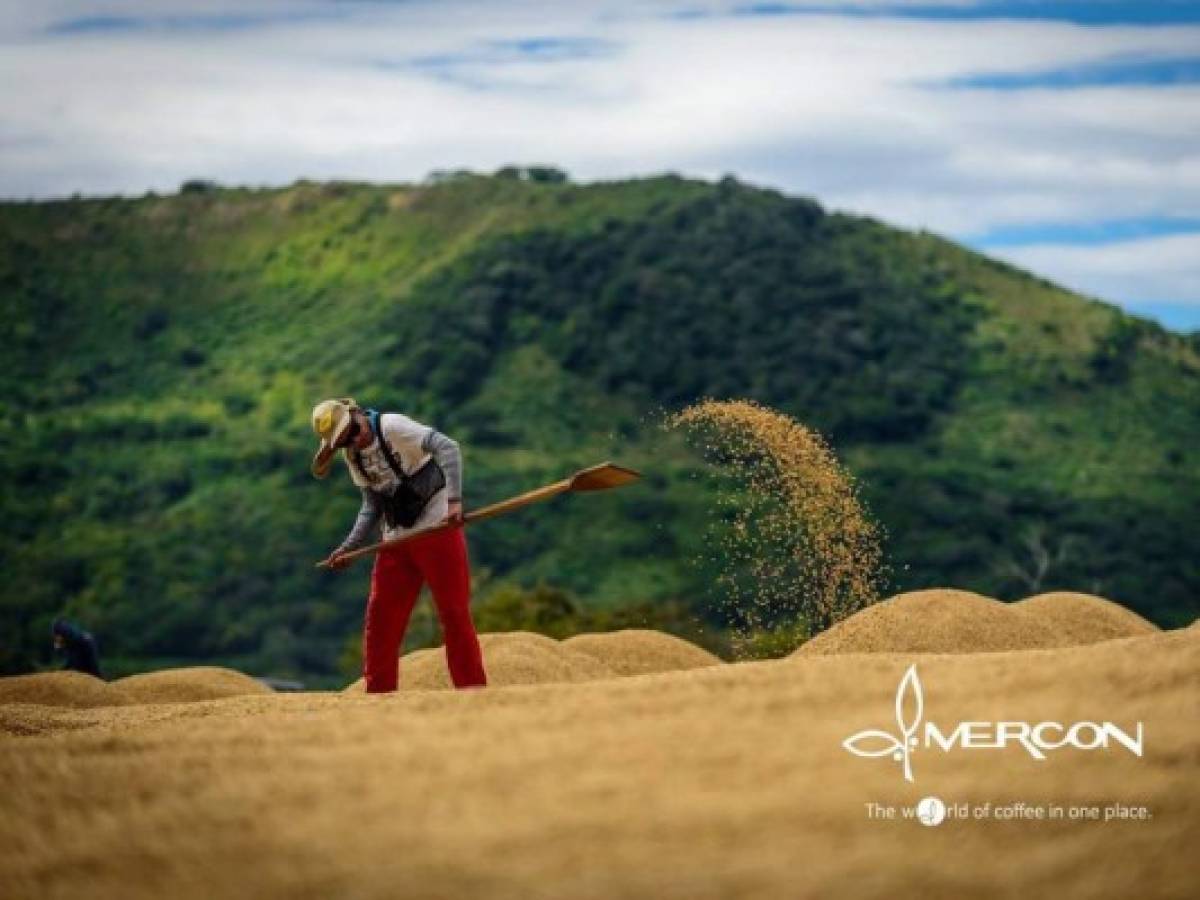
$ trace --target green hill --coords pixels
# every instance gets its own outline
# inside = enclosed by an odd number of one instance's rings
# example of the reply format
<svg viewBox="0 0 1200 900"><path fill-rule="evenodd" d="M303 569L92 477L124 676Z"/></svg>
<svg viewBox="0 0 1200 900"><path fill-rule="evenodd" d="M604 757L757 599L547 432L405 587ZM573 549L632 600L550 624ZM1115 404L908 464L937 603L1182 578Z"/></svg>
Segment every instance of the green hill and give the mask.
<svg viewBox="0 0 1200 900"><path fill-rule="evenodd" d="M410 413L459 439L466 452L468 506L494 501L608 456L646 470L641 488L546 506L471 532L481 594L542 582L574 594L587 610L662 610L718 628L710 564L697 564L712 496L698 458L655 426L655 413L706 395L755 398L824 431L863 483L865 497L887 529L894 590L947 584L1009 599L1060 587L1104 594L1165 625L1188 623L1200 610L1200 539L1193 525L1200 489L1191 449L1200 443L1200 357L1194 342L928 234L911 234L727 179L715 185L669 177L588 185L564 183L552 170L449 176L420 185L297 184L285 189L246 190L191 183L177 196L0 204L2 478L0 672L16 672L46 661L49 618L64 610L91 626L123 669L161 660L223 659L260 672L330 675L361 621L366 569L337 577L311 568L347 531L358 502L345 477L313 482L308 414L314 400L335 394Z"/></svg>

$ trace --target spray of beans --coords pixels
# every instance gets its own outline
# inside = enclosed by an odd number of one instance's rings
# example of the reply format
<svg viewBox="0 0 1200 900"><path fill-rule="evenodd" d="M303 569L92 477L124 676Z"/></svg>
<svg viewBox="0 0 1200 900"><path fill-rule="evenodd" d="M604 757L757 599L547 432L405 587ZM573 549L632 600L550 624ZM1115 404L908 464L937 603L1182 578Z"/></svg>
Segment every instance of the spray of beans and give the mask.
<svg viewBox="0 0 1200 900"><path fill-rule="evenodd" d="M784 627L802 636L814 634L878 600L884 585L880 527L864 511L855 482L820 435L786 415L748 400L705 400L667 418L667 427L681 429L717 468L722 477L717 525L709 530L709 556L719 563L719 601L727 605L737 647L753 634Z"/></svg>

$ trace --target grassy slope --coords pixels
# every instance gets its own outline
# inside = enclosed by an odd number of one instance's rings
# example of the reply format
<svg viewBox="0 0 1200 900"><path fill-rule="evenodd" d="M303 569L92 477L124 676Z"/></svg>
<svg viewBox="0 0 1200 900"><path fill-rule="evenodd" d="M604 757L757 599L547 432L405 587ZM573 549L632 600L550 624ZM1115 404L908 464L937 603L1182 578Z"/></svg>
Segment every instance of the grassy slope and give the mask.
<svg viewBox="0 0 1200 900"><path fill-rule="evenodd" d="M709 185L670 178L580 187L471 176L435 186L297 185L286 189L6 206L0 209L0 301L3 305L4 526L0 547L9 577L0 597L6 670L29 665L50 615L65 607L98 629L113 652L144 657L219 656L278 671L325 671L360 614L362 578L313 575L308 564L342 534L356 503L344 484L315 485L308 476L308 411L315 397L346 394L408 410L465 440L471 499L483 503L608 455L648 469L648 489L551 507L478 532L475 562L512 581L551 580L600 605L669 597L699 600L713 572L697 565L708 498L695 461L675 440L658 435L647 413L704 392L757 396L831 432L890 530L897 588L944 582L1015 597L1023 590L995 568L1031 526L1074 542L1044 587L1097 588L1166 623L1194 618L1200 577L1187 525L1199 488L1186 463L1200 427L1197 353L1181 339L928 235L911 235L733 184Z"/></svg>

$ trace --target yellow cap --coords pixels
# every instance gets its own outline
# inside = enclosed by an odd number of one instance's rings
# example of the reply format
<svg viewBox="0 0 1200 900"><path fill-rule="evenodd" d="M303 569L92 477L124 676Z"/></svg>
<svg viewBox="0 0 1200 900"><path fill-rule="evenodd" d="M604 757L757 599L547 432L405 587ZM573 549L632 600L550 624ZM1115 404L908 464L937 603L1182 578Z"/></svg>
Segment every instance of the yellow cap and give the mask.
<svg viewBox="0 0 1200 900"><path fill-rule="evenodd" d="M328 474L337 445L352 422L351 411L358 406L352 398L323 400L315 406L312 413L312 427L320 439L319 447L311 466L311 473L318 478L325 478Z"/></svg>

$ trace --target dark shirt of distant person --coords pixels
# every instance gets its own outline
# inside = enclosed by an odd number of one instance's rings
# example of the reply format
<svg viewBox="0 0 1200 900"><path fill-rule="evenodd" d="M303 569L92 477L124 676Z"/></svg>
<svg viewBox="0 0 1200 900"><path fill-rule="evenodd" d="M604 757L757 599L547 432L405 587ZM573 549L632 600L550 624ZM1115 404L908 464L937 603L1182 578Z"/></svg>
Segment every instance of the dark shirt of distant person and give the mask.
<svg viewBox="0 0 1200 900"><path fill-rule="evenodd" d="M82 672L102 679L97 643L93 635L74 624L62 618L57 618L51 626L54 648L65 656L64 669Z"/></svg>

